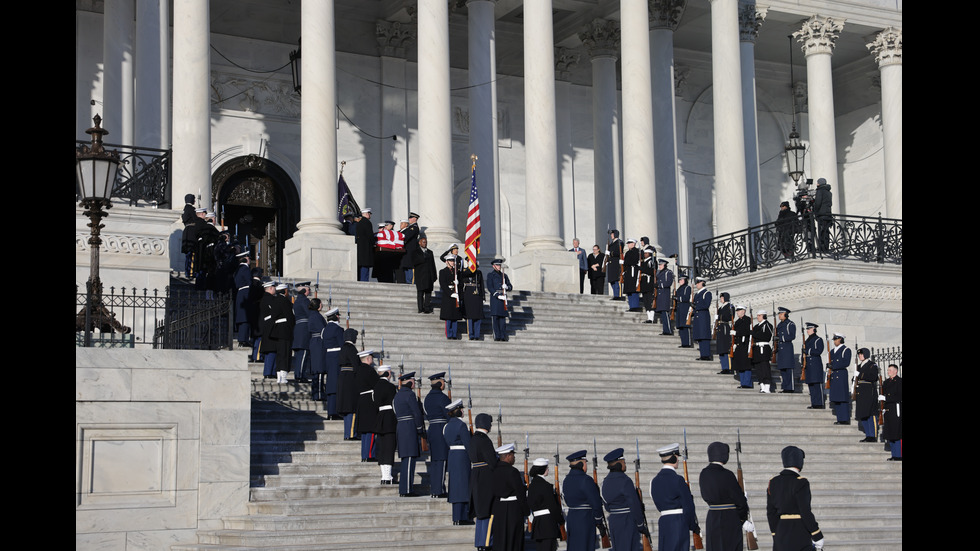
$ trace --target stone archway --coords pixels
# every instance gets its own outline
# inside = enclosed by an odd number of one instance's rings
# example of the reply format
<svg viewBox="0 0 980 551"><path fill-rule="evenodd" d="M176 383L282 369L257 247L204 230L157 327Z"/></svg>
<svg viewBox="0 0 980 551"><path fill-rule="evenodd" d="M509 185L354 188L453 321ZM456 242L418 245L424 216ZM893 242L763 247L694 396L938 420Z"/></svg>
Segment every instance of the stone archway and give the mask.
<svg viewBox="0 0 980 551"><path fill-rule="evenodd" d="M263 269L266 275L274 276L282 274L284 244L295 232L300 216L299 194L293 181L281 167L272 161L255 155L247 155L229 160L220 166L212 176L212 204L218 204L218 214L234 236L243 244L247 242L255 264Z"/></svg>

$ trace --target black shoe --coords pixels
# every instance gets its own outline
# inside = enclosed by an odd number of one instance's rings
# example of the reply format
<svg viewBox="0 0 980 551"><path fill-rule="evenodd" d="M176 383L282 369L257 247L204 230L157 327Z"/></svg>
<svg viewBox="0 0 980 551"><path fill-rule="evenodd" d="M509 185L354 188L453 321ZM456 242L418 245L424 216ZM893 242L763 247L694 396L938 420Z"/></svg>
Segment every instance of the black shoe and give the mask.
<svg viewBox="0 0 980 551"><path fill-rule="evenodd" d="M721 371L720 371L716 374L733 374L734 372L730 370L723 370Z"/></svg>
<svg viewBox="0 0 980 551"><path fill-rule="evenodd" d="M835 420L834 425L849 425L852 423L849 421L836 421Z"/></svg>
<svg viewBox="0 0 980 551"><path fill-rule="evenodd" d="M867 437L863 439L858 442L870 442L874 443L877 442L877 439L873 437Z"/></svg>
<svg viewBox="0 0 980 551"><path fill-rule="evenodd" d="M824 406L811 406L813 405L809 406L808 405L807 409L826 409L826 407Z"/></svg>
<svg viewBox="0 0 980 551"><path fill-rule="evenodd" d="M661 335L666 336L673 336L673 333L661 333Z"/></svg>
<svg viewBox="0 0 980 551"><path fill-rule="evenodd" d="M697 361L712 361L714 360L710 357L701 357L697 358Z"/></svg>
<svg viewBox="0 0 980 551"><path fill-rule="evenodd" d="M648 324L650 324L654 323L650 320L646 320L641 323Z"/></svg>
<svg viewBox="0 0 980 551"><path fill-rule="evenodd" d="M889 461L902 461L902 457L890 457L886 460Z"/></svg>

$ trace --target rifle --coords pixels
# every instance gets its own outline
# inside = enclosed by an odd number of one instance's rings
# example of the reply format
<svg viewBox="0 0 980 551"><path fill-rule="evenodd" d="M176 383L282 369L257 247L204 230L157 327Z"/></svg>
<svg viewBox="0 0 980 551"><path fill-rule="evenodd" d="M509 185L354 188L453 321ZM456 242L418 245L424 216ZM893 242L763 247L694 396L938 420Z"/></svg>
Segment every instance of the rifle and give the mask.
<svg viewBox="0 0 980 551"><path fill-rule="evenodd" d="M749 345L748 358L751 359L754 357L754 329L757 325L753 323L754 317L752 317L752 311L750 306L749 316L750 314L750 325L752 329L750 333L750 341ZM733 329L734 327L734 321L733 323Z"/></svg>
<svg viewBox="0 0 980 551"><path fill-rule="evenodd" d="M677 299L676 295L677 283L677 279L680 277L676 276L673 278L671 294L672 305L670 317L670 321L674 322L676 317ZM677 267L676 255L672 255L672 258L675 258L675 267Z"/></svg>
<svg viewBox="0 0 980 551"><path fill-rule="evenodd" d="M686 322L687 327L691 327L692 326L694 307L693 301L694 297L694 287L688 282L688 286L691 291L691 297L688 304L690 304Z"/></svg>
<svg viewBox="0 0 980 551"><path fill-rule="evenodd" d="M773 342L773 348L771 356L771 363L776 363L777 359L777 354L779 346L779 342L778 335L774 329ZM773 310L778 322L778 314L775 314L775 310L774 301L773 302ZM789 321L788 314L786 320Z"/></svg>
<svg viewBox="0 0 980 551"><path fill-rule="evenodd" d="M720 294L716 289L716 296L715 294L716 302L716 316L717 318L714 324L711 340L716 340L718 328L721 323L721 316L717 313L719 309L719 300Z"/></svg>
<svg viewBox="0 0 980 551"><path fill-rule="evenodd" d="M832 354L831 342L828 335L829 330L825 324L825 344L827 347L828 356L827 371L827 377L825 387L825 389L829 390L831 386L832 359L831 352Z"/></svg>
<svg viewBox="0 0 980 551"><path fill-rule="evenodd" d="M641 506L643 525L645 533L641 534L643 551L652 551L652 546L650 541L648 524L645 512L645 506L643 503L643 499L639 476L640 464L640 459L638 441L638 437L636 440L636 458L634 462L635 469L634 476L635 487L638 495Z"/></svg>
<svg viewBox="0 0 980 551"><path fill-rule="evenodd" d="M347 307L346 324L346 328L344 329L350 329L350 300L348 297L347 302ZM363 341L362 343L362 352L363 350Z"/></svg>
<svg viewBox="0 0 980 551"><path fill-rule="evenodd" d="M362 319L362 327L360 335L361 339L361 344L362 352L364 351L365 341L364 336L365 338L365 334L364 323Z"/></svg>
<svg viewBox="0 0 980 551"><path fill-rule="evenodd" d="M559 508L561 508L562 503L561 490L558 471L559 461L559 444L556 442L556 452L554 456L555 460L554 477L555 480L554 487ZM560 537L561 541L567 541L567 532L564 523L559 523Z"/></svg>
<svg viewBox="0 0 980 551"><path fill-rule="evenodd" d="M501 426L502 422L502 407L500 403L498 403L498 407L497 430L498 434L497 441L497 445L498 447L502 446Z"/></svg>
<svg viewBox="0 0 980 551"><path fill-rule="evenodd" d="M611 243L610 236L609 225L607 222L607 242L605 248L603 262L601 269L604 273L609 262L609 248Z"/></svg>
<svg viewBox="0 0 980 551"><path fill-rule="evenodd" d="M878 370L878 380L879 384L877 393L879 397L883 395L883 380L880 368L874 360L872 360ZM883 411L884 413L885 402L880 400L879 399L878 426L880 427L884 424ZM871 356L874 356L873 352Z"/></svg>
<svg viewBox="0 0 980 551"><path fill-rule="evenodd" d="M688 457L688 452L686 432L686 427L684 430L684 449L682 457L685 481L690 489L690 487L687 461ZM697 550L703 549L703 543L700 534L692 533L693 539L693 547Z"/></svg>
<svg viewBox="0 0 980 551"><path fill-rule="evenodd" d="M740 429L737 429L737 442L736 446L737 466L737 479L740 487L747 498L740 459L741 446L740 437ZM759 549L756 534L754 531L746 531L747 549L753 551ZM752 522L751 513L750 513L748 521Z"/></svg>
<svg viewBox="0 0 980 551"><path fill-rule="evenodd" d="M529 433L525 432L525 438L524 459L524 476L525 486L529 485L528 463L529 455L529 439L528 434ZM530 534L532 530L532 525L530 516L527 521L527 530Z"/></svg>
<svg viewBox="0 0 980 551"><path fill-rule="evenodd" d="M448 391L448 396L451 402L452 400L452 385L451 368L451 364L448 364L448 377L447 381Z"/></svg>
<svg viewBox="0 0 980 551"><path fill-rule="evenodd" d="M736 335L730 335L734 330L735 321L737 320L737 312L736 310L733 316L731 328L729 331L730 348L729 355L730 358L734 358L735 344L735 339ZM749 357L751 358L751 339L750 341ZM729 369L733 368L730 364ZM730 302L725 305L731 305ZM751 319L750 324L751 326ZM731 307L734 308L734 306Z"/></svg>
<svg viewBox="0 0 980 551"><path fill-rule="evenodd" d="M605 517L603 512L601 519L599 528L601 537L601 548L606 549L610 548L611 544L606 523ZM594 437L593 442L594 453L593 458L593 480L598 487L597 468L597 449L596 440Z"/></svg>
<svg viewBox="0 0 980 551"><path fill-rule="evenodd" d="M314 286L314 298L318 298L319 280L319 272L317 272L316 280ZM328 302L328 310L329 308L329 300Z"/></svg>
<svg viewBox="0 0 980 551"><path fill-rule="evenodd" d="M424 408L422 405L421 389L422 373L422 366L420 363L418 374L416 387L417 395L417 399L420 407L424 412ZM429 448L426 437L424 431L420 442L420 452L428 452ZM423 430L424 428L424 421L423 423Z"/></svg>
<svg viewBox="0 0 980 551"><path fill-rule="evenodd" d="M474 432L474 429L472 413L472 398L471 393L470 384L467 385L468 395L468 403L467 407L469 420L469 429L471 436Z"/></svg>
<svg viewBox="0 0 980 551"><path fill-rule="evenodd" d="M802 367L801 374L801 381L806 381L806 339L801 337L801 363ZM801 317L801 326L805 334L805 320Z"/></svg>
<svg viewBox="0 0 980 551"><path fill-rule="evenodd" d="M855 373L851 380L852 391L851 396L851 401L852 403L856 402L857 396L856 396L858 380L857 380L859 372L860 366L858 358L858 350L860 350L859 344L855 339L855 346L853 356L854 357Z"/></svg>

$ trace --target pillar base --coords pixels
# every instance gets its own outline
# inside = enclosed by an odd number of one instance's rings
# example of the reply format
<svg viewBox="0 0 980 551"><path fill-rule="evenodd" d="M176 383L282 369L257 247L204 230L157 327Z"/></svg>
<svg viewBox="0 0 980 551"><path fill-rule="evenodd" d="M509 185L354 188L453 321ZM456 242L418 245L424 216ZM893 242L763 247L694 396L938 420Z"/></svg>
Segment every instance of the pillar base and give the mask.
<svg viewBox="0 0 980 551"><path fill-rule="evenodd" d="M516 289L563 293L579 293L579 271L577 258L575 252L560 250L530 250L526 249L507 261L507 266L510 270L511 282Z"/></svg>
<svg viewBox="0 0 980 551"><path fill-rule="evenodd" d="M354 237L324 229L320 231L299 231L291 238L285 242L283 272L285 277L315 281L318 275L321 282L333 279L352 281L357 280L357 255Z"/></svg>

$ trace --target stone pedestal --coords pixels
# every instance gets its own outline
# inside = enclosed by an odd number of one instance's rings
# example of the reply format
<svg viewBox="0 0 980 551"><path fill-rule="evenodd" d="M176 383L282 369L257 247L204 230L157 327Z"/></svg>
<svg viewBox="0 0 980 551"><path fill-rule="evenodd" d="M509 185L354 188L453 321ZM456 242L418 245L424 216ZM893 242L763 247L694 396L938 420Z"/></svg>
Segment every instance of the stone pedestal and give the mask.
<svg viewBox="0 0 980 551"><path fill-rule="evenodd" d="M323 232L319 233L305 231L296 233L292 238L286 241L283 254L283 274L290 278L315 280L319 274L321 283L330 279L353 280L357 279L356 246L353 236Z"/></svg>
<svg viewBox="0 0 980 551"><path fill-rule="evenodd" d="M574 253L569 251L530 249L526 247L523 251L507 261L505 268L515 289L565 293L579 293L579 274L577 258Z"/></svg>

